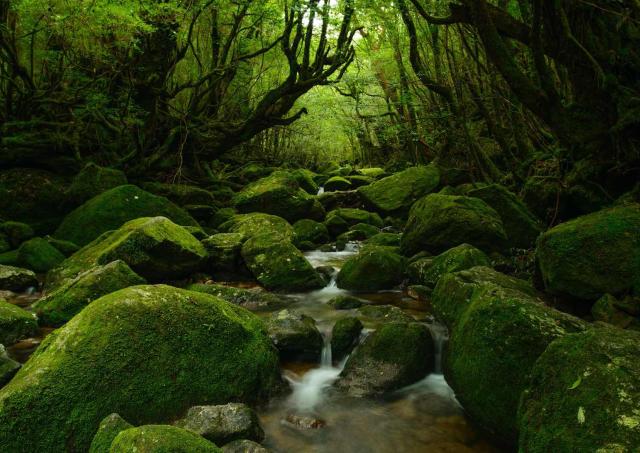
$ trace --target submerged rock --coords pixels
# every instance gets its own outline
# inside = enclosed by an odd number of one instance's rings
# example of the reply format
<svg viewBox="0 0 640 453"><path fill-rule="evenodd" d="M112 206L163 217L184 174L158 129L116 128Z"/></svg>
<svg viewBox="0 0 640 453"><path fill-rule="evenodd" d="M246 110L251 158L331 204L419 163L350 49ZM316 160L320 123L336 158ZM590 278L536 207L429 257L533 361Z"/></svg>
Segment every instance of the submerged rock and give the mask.
<svg viewBox="0 0 640 453"><path fill-rule="evenodd" d="M230 403L225 405L211 406L197 406L190 408L183 418L174 423L174 425L193 432L218 445L223 445L232 441L246 439L260 442L264 439L265 434L254 410L245 404L235 403Z"/></svg>
<svg viewBox="0 0 640 453"><path fill-rule="evenodd" d="M200 436L190 431L167 425L147 425L130 429L120 432L114 440L110 449L110 453L201 453L222 453L222 450L212 443Z"/></svg>
<svg viewBox="0 0 640 453"><path fill-rule="evenodd" d="M38 329L36 316L32 313L25 310L17 306L0 299L0 344L10 345L22 338L28 337L36 334Z"/></svg>
<svg viewBox="0 0 640 453"><path fill-rule="evenodd" d="M614 295L632 291L640 295L640 204L630 204L607 209L575 219L557 226L546 232L538 239L536 252L542 278L546 289L555 294L565 295L584 300L592 301L607 293Z"/></svg>
<svg viewBox="0 0 640 453"><path fill-rule="evenodd" d="M115 411L134 425L173 419L195 404L228 402L254 402L267 397L280 382L277 354L260 320L250 312L208 295L160 285L131 287L103 297L88 306L63 327L50 334L14 379L0 391L0 451L87 451L102 418Z"/></svg>
<svg viewBox="0 0 640 453"><path fill-rule="evenodd" d="M33 271L12 266L0 265L0 290L5 290L15 292L19 292L27 289L30 287L38 287L38 282L36 275Z"/></svg>
<svg viewBox="0 0 640 453"><path fill-rule="evenodd" d="M315 320L308 316L287 310L283 310L272 315L267 322L267 328L269 335L279 352L281 357L286 360L293 360L316 361L320 359L321 354L324 342L323 338L316 326Z"/></svg>
<svg viewBox="0 0 640 453"><path fill-rule="evenodd" d="M417 323L391 323L382 326L363 341L350 356L336 384L338 388L353 396L359 397L370 396L380 396L418 381L432 371L434 366L434 344L428 329L424 325Z"/></svg>
<svg viewBox="0 0 640 453"><path fill-rule="evenodd" d="M535 453L581 451L634 452L640 444L640 333L611 328L593 328L584 332L564 336L552 342L536 363L527 389L523 395L519 409L518 424L520 432L519 443L520 450Z"/></svg>
<svg viewBox="0 0 640 453"><path fill-rule="evenodd" d="M369 246L360 251L358 255L347 260L344 264L337 277L337 284L339 288L355 291L374 291L394 288L400 284L404 277L404 271L406 263L404 258L385 247Z"/></svg>
<svg viewBox="0 0 640 453"><path fill-rule="evenodd" d="M177 205L182 207L189 206L216 206L216 201L212 193L207 190L194 186L183 184L168 184L156 182L147 182L142 184L143 189L155 195L165 197Z"/></svg>
<svg viewBox="0 0 640 453"><path fill-rule="evenodd" d="M640 330L640 297L627 297L622 300L619 300L608 294L600 298L593 306L591 310L592 315L596 321L600 321L608 323L624 329L629 328L629 329Z"/></svg>
<svg viewBox="0 0 640 453"><path fill-rule="evenodd" d="M100 423L98 430L93 439L88 453L109 453L111 445L119 433L128 429L133 428L133 426L121 417L119 414L113 413L104 418Z"/></svg>
<svg viewBox="0 0 640 453"><path fill-rule="evenodd" d="M363 325L359 319L354 317L348 317L346 318L341 318L334 324L331 335L331 343L332 359L335 361L339 361L349 354L354 347L358 344L363 327Z"/></svg>
<svg viewBox="0 0 640 453"><path fill-rule="evenodd" d="M251 289L244 289L214 284L191 284L187 289L193 291L201 292L215 296L251 311L270 311L284 308L292 303L292 299L282 295L278 295L270 293L259 288Z"/></svg>

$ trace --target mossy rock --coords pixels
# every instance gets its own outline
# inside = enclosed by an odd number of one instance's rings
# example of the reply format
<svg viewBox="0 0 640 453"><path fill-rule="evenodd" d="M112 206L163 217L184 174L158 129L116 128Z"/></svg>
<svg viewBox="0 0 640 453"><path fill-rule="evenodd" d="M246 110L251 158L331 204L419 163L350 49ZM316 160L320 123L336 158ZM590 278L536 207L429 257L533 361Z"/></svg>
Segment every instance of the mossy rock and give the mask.
<svg viewBox="0 0 640 453"><path fill-rule="evenodd" d="M328 192L340 191L344 191L352 189L352 183L347 179L341 176L335 176L330 178L325 182L324 187L325 191Z"/></svg>
<svg viewBox="0 0 640 453"><path fill-rule="evenodd" d="M339 361L349 354L354 347L358 344L361 333L364 327L360 320L355 317L340 318L334 325L331 334L331 348L333 361Z"/></svg>
<svg viewBox="0 0 640 453"><path fill-rule="evenodd" d="M430 264L423 266L427 263L423 260L412 263L409 267L414 269L414 273L418 280L413 282L433 288L434 288L441 277L446 274L472 268L478 266L490 266L491 262L485 253L474 247L468 244L462 244L441 254L434 258L427 258Z"/></svg>
<svg viewBox="0 0 640 453"><path fill-rule="evenodd" d="M383 232L374 235L364 241L364 244L368 245L381 246L386 246L399 247L401 243L401 239L402 235L397 233L387 233Z"/></svg>
<svg viewBox="0 0 640 453"><path fill-rule="evenodd" d="M191 431L168 425L147 425L128 429L119 433L114 440L108 453L222 453L221 449L211 442Z"/></svg>
<svg viewBox="0 0 640 453"><path fill-rule="evenodd" d="M426 326L418 323L390 323L382 326L368 336L355 350L350 356L335 386L351 395L358 397L383 395L418 381L432 371L434 367L434 347L431 335Z"/></svg>
<svg viewBox="0 0 640 453"><path fill-rule="evenodd" d="M267 312L284 308L292 303L293 299L280 295L273 294L258 288L254 289L245 289L215 284L192 284L186 288L192 291L201 292L215 296L228 302L254 312L267 311Z"/></svg>
<svg viewBox="0 0 640 453"><path fill-rule="evenodd" d="M424 250L434 253L441 253L460 244L467 243L476 247L485 252L503 250L507 242L507 238L502 221L498 213L480 199L471 197L431 194L417 201L411 209L408 222L405 229L401 246L404 254L409 256Z"/></svg>
<svg viewBox="0 0 640 453"><path fill-rule="evenodd" d="M418 199L436 190L440 183L440 173L437 167L431 165L427 166L411 167L403 171L382 179L372 184L358 189L369 208L383 215L400 216L406 215L413 203Z"/></svg>
<svg viewBox="0 0 640 453"><path fill-rule="evenodd" d="M269 167L256 162L250 162L239 168L233 171L234 173L241 182L245 184L249 183L268 176L276 170L274 167Z"/></svg>
<svg viewBox="0 0 640 453"><path fill-rule="evenodd" d="M6 238L10 246L10 249L16 249L24 242L34 237L35 236L35 232L31 226L21 222L8 221L0 224L0 234L3 234Z"/></svg>
<svg viewBox="0 0 640 453"><path fill-rule="evenodd" d="M399 285L403 281L406 263L403 257L383 247L372 246L361 250L358 255L347 260L344 264L337 277L337 284L339 288L355 291L376 291L386 289L391 289Z"/></svg>
<svg viewBox="0 0 640 453"><path fill-rule="evenodd" d="M315 246L318 246L327 243L330 239L328 230L324 224L308 219L303 219L298 221L293 225L294 233L294 243L297 245L305 242L309 242Z"/></svg>
<svg viewBox="0 0 640 453"><path fill-rule="evenodd" d="M97 265L104 265L117 260L122 260L137 274L152 282L182 278L198 270L207 257L207 253L203 245L184 228L163 217L143 218L130 221L114 232L106 233L61 263L57 268L53 269L47 274L46 286L50 291L76 277L81 273Z"/></svg>
<svg viewBox="0 0 640 453"><path fill-rule="evenodd" d="M291 222L304 218L311 218L311 212L314 207L315 198L300 188L298 181L288 172L278 171L249 185L236 195L233 203L240 213L248 213L259 212L279 216Z"/></svg>
<svg viewBox="0 0 640 453"><path fill-rule="evenodd" d="M268 290L283 292L296 292L322 288L324 285L324 281L298 249L287 239L269 234L262 234L251 238L244 243L241 252L247 266L257 280Z"/></svg>
<svg viewBox="0 0 640 453"><path fill-rule="evenodd" d="M363 207L363 202L359 193L352 189L351 191L327 192L321 194L317 196L317 199L327 211L343 208L349 208L354 209Z"/></svg>
<svg viewBox="0 0 640 453"><path fill-rule="evenodd" d="M27 289L30 287L38 287L38 281L35 273L31 270L10 266L0 264L0 290L3 290L15 292L19 292Z"/></svg>
<svg viewBox="0 0 640 453"><path fill-rule="evenodd" d="M66 196L66 182L60 177L44 170L21 168L15 168L10 170L0 171L0 218L12 220L28 224L39 234L47 234L54 230L64 214L61 208Z"/></svg>
<svg viewBox="0 0 640 453"><path fill-rule="evenodd" d="M537 217L547 221L555 217L562 217L566 208L566 194L560 183L557 180L543 177L532 177L526 180L521 193L522 199L527 206Z"/></svg>
<svg viewBox="0 0 640 453"><path fill-rule="evenodd" d="M234 216L238 215L238 211L234 208L226 207L227 208L222 208L216 211L216 212L210 220L208 225L213 228L218 228L226 222L230 221Z"/></svg>
<svg viewBox="0 0 640 453"><path fill-rule="evenodd" d="M364 305L357 310L359 316L368 321L372 321L376 324L394 322L414 322L415 320L412 316L406 313L401 309L392 305Z"/></svg>
<svg viewBox="0 0 640 453"><path fill-rule="evenodd" d="M11 251L0 253L0 265L16 266L19 264L18 259L18 250L11 250Z"/></svg>
<svg viewBox="0 0 640 453"><path fill-rule="evenodd" d="M23 338L35 335L38 329L37 324L37 319L34 314L14 305L0 299L0 344L10 345Z"/></svg>
<svg viewBox="0 0 640 453"><path fill-rule="evenodd" d="M93 163L89 163L75 176L67 192L67 204L74 206L78 206L92 198L110 189L128 184L127 176L120 170L109 168L99 166Z"/></svg>
<svg viewBox="0 0 640 453"><path fill-rule="evenodd" d="M357 170L357 174L367 177L377 179L387 175L387 171L382 168L378 167L372 167L368 168L362 168Z"/></svg>
<svg viewBox="0 0 640 453"><path fill-rule="evenodd" d="M87 451L100 423L108 414L116 412L134 425L174 419L194 404L220 404L232 401L255 402L267 397L280 380L277 355L260 320L249 312L212 296L160 285L131 287L103 297L88 306L63 327L50 334L12 381L0 391L0 451Z"/></svg>
<svg viewBox="0 0 640 453"><path fill-rule="evenodd" d="M80 246L86 245L107 231L118 229L127 222L142 217L153 217L160 216L165 217L182 226L200 226L188 213L165 198L151 194L133 185L125 185L107 191L93 198L82 205L68 215L59 226L54 235L56 238L70 241Z"/></svg>
<svg viewBox="0 0 640 453"><path fill-rule="evenodd" d="M244 235L240 233L220 233L213 235L202 241L203 245L207 251L209 256L207 262L206 271L220 272L243 273L244 264L240 252L245 239Z"/></svg>
<svg viewBox="0 0 640 453"><path fill-rule="evenodd" d="M291 172L291 176L296 180L301 188L311 195L315 195L319 192L319 187L316 181L316 179L319 175L310 170L306 169L298 169Z"/></svg>
<svg viewBox="0 0 640 453"><path fill-rule="evenodd" d="M474 291L468 306L450 332L450 339L445 352L444 361L445 376L465 410L474 421L506 444L513 445L517 439L517 412L520 396L526 387L530 373L536 360L553 340L569 333L582 330L585 324L578 319L549 308L527 294L493 285L483 285Z"/></svg>
<svg viewBox="0 0 640 453"><path fill-rule="evenodd" d="M189 205L196 206L200 205L205 206L216 206L217 202L212 193L207 190L194 186L183 184L170 184L155 182L147 182L140 185L144 190L158 196L164 197L168 199L179 206L184 207Z"/></svg>
<svg viewBox="0 0 640 453"><path fill-rule="evenodd" d="M359 209L347 208L339 208L328 213L324 222L331 234L335 237L347 231L351 227L357 224L366 224L374 226L381 229L384 223L378 214Z"/></svg>
<svg viewBox="0 0 640 453"><path fill-rule="evenodd" d="M57 266L65 260L65 256L58 250L50 244L45 239L37 237L24 242L19 248L17 258L20 264L38 273L45 273Z"/></svg>
<svg viewBox="0 0 640 453"><path fill-rule="evenodd" d="M12 359L8 357L4 345L0 344L0 388L7 384L15 375L21 367L21 364Z"/></svg>
<svg viewBox="0 0 640 453"><path fill-rule="evenodd" d="M98 430L93 439L88 453L109 453L111 445L119 433L128 429L133 428L133 426L122 418L119 414L113 413L104 418L100 423Z"/></svg>
<svg viewBox="0 0 640 453"><path fill-rule="evenodd" d="M293 312L286 309L275 313L268 319L266 323L269 334L272 340L279 352L282 359L287 360L316 361L320 359L321 354L324 342L323 338L316 326L314 319L303 314Z"/></svg>
<svg viewBox="0 0 640 453"><path fill-rule="evenodd" d="M474 291L484 287L494 287L516 291L533 298L537 296L535 289L529 282L505 275L488 267L479 266L466 270L445 274L439 280L432 294L431 302L434 313L438 319L451 329L456 325L470 304Z"/></svg>
<svg viewBox="0 0 640 453"><path fill-rule="evenodd" d="M294 231L292 226L284 219L277 216L261 213L254 213L250 214L236 215L219 227L220 231L231 233L241 233L246 239L261 234L270 234L274 236L278 236L289 239L293 239Z"/></svg>
<svg viewBox="0 0 640 453"><path fill-rule="evenodd" d="M607 323L623 329L629 329L640 330L640 312L637 310L640 309L640 298L632 298L628 297L624 301L620 301L610 294L603 295L592 307L591 312L594 320ZM633 305L628 302L628 300L636 301Z"/></svg>
<svg viewBox="0 0 640 453"><path fill-rule="evenodd" d="M356 297L348 295L338 295L327 302L327 304L337 310L348 310L355 309L359 308L365 304L362 300Z"/></svg>
<svg viewBox="0 0 640 453"><path fill-rule="evenodd" d="M354 189L365 186L369 185L375 182L375 179L373 178L368 177L360 175L352 175L354 176L349 176L345 179L352 185L350 186Z"/></svg>
<svg viewBox="0 0 640 453"><path fill-rule="evenodd" d="M636 452L640 442L640 333L613 328L594 328L581 333L563 336L552 342L536 362L527 390L523 394L519 410L518 423L520 432L519 443L520 450L533 453L554 452L563 453L587 451L610 452Z"/></svg>
<svg viewBox="0 0 640 453"><path fill-rule="evenodd" d="M500 216L507 234L509 244L513 247L526 249L531 248L542 231L542 227L540 222L529 210L524 203L519 200L517 196L508 190L503 186L497 184L493 184L470 191L465 195L481 199L494 209Z"/></svg>
<svg viewBox="0 0 640 453"><path fill-rule="evenodd" d="M0 254L3 253L7 253L5 252L11 251L12 248L9 242L9 240L5 234L0 232Z"/></svg>
<svg viewBox="0 0 640 453"><path fill-rule="evenodd" d="M66 257L68 257L79 251L81 247L69 241L62 240L51 237L52 236L48 236L44 238L47 242L59 251Z"/></svg>
<svg viewBox="0 0 640 453"><path fill-rule="evenodd" d="M546 232L538 239L536 252L541 275L546 289L550 292L589 301L594 301L606 293L615 295L631 291L640 295L640 204L631 204L623 206L615 207L584 216L559 225Z"/></svg>
<svg viewBox="0 0 640 453"><path fill-rule="evenodd" d="M64 324L89 304L101 297L121 289L146 283L144 279L131 270L129 266L121 260L117 260L102 266L98 265L80 274L75 278L51 292L33 304L33 308L37 314L41 323L50 326L56 326Z"/></svg>

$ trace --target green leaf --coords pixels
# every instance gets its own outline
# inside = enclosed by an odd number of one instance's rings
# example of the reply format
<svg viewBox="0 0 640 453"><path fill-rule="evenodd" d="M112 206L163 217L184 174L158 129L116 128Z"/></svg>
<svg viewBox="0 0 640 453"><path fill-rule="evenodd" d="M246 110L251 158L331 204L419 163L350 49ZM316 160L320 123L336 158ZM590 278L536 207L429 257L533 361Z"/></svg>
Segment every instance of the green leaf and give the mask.
<svg viewBox="0 0 640 453"><path fill-rule="evenodd" d="M582 381L582 377L578 377L578 379L567 389L571 390L575 389L580 385Z"/></svg>

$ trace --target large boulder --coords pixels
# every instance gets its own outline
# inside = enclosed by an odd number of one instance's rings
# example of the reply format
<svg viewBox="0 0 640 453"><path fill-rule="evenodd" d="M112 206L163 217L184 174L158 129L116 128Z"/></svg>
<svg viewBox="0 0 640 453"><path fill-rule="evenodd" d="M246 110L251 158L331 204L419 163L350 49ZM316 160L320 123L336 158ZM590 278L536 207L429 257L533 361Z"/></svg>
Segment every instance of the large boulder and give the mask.
<svg viewBox="0 0 640 453"><path fill-rule="evenodd" d="M423 285L434 288L441 277L446 274L472 268L478 266L491 266L490 260L484 252L468 244L462 244L458 246L448 250L434 258L424 258L414 262L409 265L409 276L413 275L412 283Z"/></svg>
<svg viewBox="0 0 640 453"><path fill-rule="evenodd" d="M265 434L261 426L256 413L251 407L241 403L230 403L225 405L209 406L197 406L190 408L184 417L177 421L174 425L193 432L218 445L223 445L232 441L246 439L260 442L264 439Z"/></svg>
<svg viewBox="0 0 640 453"><path fill-rule="evenodd" d="M34 335L38 332L37 317L32 313L25 310L15 305L0 299L0 344L10 345L22 338Z"/></svg>
<svg viewBox="0 0 640 453"><path fill-rule="evenodd" d="M417 323L390 323L382 326L366 338L349 357L335 386L351 395L357 397L372 396L380 396L420 380L433 370L434 364L434 347L432 338L428 329L425 325Z"/></svg>
<svg viewBox="0 0 640 453"><path fill-rule="evenodd" d="M133 428L133 426L121 417L119 414L113 413L104 418L101 422L89 448L89 453L109 453L111 445L119 433L128 429Z"/></svg>
<svg viewBox="0 0 640 453"><path fill-rule="evenodd" d="M496 184L492 184L476 189L472 190L466 193L467 196L478 198L483 200L499 214L501 218L508 237L509 245L518 248L529 248L533 246L536 239L542 231L542 227L540 221L533 215L522 201L517 196L501 185Z"/></svg>
<svg viewBox="0 0 640 453"><path fill-rule="evenodd" d="M358 344L363 328L364 328L362 322L357 317L346 317L338 320L334 325L331 334L331 343L332 359L335 361L340 361Z"/></svg>
<svg viewBox="0 0 640 453"><path fill-rule="evenodd" d="M565 295L592 302L607 293L615 295L631 291L640 294L640 204L630 204L604 210L575 219L557 226L540 236L537 243L537 259L545 288L554 294Z"/></svg>
<svg viewBox="0 0 640 453"><path fill-rule="evenodd" d="M242 246L245 240L245 236L240 233L221 233L213 235L202 241L202 243L207 251L209 256L206 267L206 271L217 272L241 273L244 269L244 264L241 255Z"/></svg>
<svg viewBox="0 0 640 453"><path fill-rule="evenodd" d="M269 234L282 237L289 239L293 238L294 232L293 227L284 219L277 216L261 213L246 214L236 215L219 226L219 230L222 232L242 234L245 239L261 234Z"/></svg>
<svg viewBox="0 0 640 453"><path fill-rule="evenodd" d="M304 218L310 218L315 205L315 198L302 189L296 179L288 172L278 171L249 185L236 195L234 202L237 209L243 213L260 212L279 216L291 222Z"/></svg>
<svg viewBox="0 0 640 453"><path fill-rule="evenodd" d="M294 243L299 246L302 244L307 243L316 246L322 245L330 241L329 233L327 227L323 224L310 219L301 219L293 225L294 233Z"/></svg>
<svg viewBox="0 0 640 453"><path fill-rule="evenodd" d="M198 226L198 224L188 213L165 198L153 195L133 185L124 185L109 190L91 199L66 216L56 231L54 237L70 241L80 246L84 246L98 237L105 232L118 229L128 221L143 217L150 217L163 216L182 226Z"/></svg>
<svg viewBox="0 0 640 453"><path fill-rule="evenodd" d="M292 303L294 299L285 296L270 293L259 288L245 289L215 284L192 284L186 288L192 291L201 292L215 296L235 305L240 306L248 310L258 312L271 311L284 308Z"/></svg>
<svg viewBox="0 0 640 453"><path fill-rule="evenodd" d="M640 442L640 333L613 328L594 328L584 332L564 336L551 343L535 364L529 384L521 400L518 419L520 451L533 453L594 451L601 452L636 452Z"/></svg>
<svg viewBox="0 0 640 453"><path fill-rule="evenodd" d="M90 303L103 296L124 288L147 283L144 279L138 275L123 261L118 260L104 265L98 265L80 274L76 277L52 291L36 302L32 307L37 314L41 323L52 326L61 325L68 321Z"/></svg>
<svg viewBox="0 0 640 453"><path fill-rule="evenodd" d="M473 291L468 306L450 332L450 339L444 355L444 365L445 377L465 410L476 423L507 444L515 444L517 437L516 417L520 396L526 387L534 363L552 341L566 334L582 330L584 326L582 321L547 307L540 301L524 293L490 284L482 284Z"/></svg>
<svg viewBox="0 0 640 453"><path fill-rule="evenodd" d="M130 221L114 232L106 233L64 261L56 268L51 270L47 276L47 288L53 289L76 277L81 273L97 265L104 265L117 260L122 260L136 273L151 282L182 278L199 269L207 254L201 243L184 228L163 217L143 218Z"/></svg>
<svg viewBox="0 0 640 453"><path fill-rule="evenodd" d="M15 292L19 292L27 289L30 287L38 287L38 281L36 275L33 271L12 266L0 265L0 290L3 290Z"/></svg>
<svg viewBox="0 0 640 453"><path fill-rule="evenodd" d="M127 176L120 170L102 167L90 162L76 175L68 189L66 203L73 206L77 206L102 193L113 188L128 184Z"/></svg>
<svg viewBox="0 0 640 453"><path fill-rule="evenodd" d="M504 249L507 239L503 224L498 213L481 200L477 198L436 194L431 194L421 199L412 206L409 217L401 243L402 250L407 255L412 255L424 250L434 253L441 253L460 244L467 243L485 251L498 251Z"/></svg>
<svg viewBox="0 0 640 453"><path fill-rule="evenodd" d="M375 291L394 288L400 284L404 278L405 258L393 252L393 248L374 246L367 246L361 250L358 254L345 262L337 277L337 284L339 288L355 291Z"/></svg>
<svg viewBox="0 0 640 453"><path fill-rule="evenodd" d="M223 452L214 444L193 432L173 426L165 425L147 425L125 430L118 434L111 445L109 453L219 453Z"/></svg>
<svg viewBox="0 0 640 453"><path fill-rule="evenodd" d="M402 216L406 214L413 203L418 199L436 190L440 183L440 172L436 166L430 165L409 168L403 171L382 179L370 185L359 188L358 190L367 205L373 210L385 216Z"/></svg>
<svg viewBox="0 0 640 453"><path fill-rule="evenodd" d="M253 237L245 242L241 252L247 266L257 280L269 290L284 292L297 292L322 288L325 284L322 278L311 265L300 251L287 239L269 234L262 234Z"/></svg>
<svg viewBox="0 0 640 453"><path fill-rule="evenodd" d="M320 359L321 354L324 342L323 338L316 326L314 319L308 316L287 310L283 310L274 314L267 320L267 329L272 340L279 352L281 357L286 360L293 360L316 361Z"/></svg>
<svg viewBox="0 0 640 453"><path fill-rule="evenodd" d="M221 404L231 401L254 402L266 397L280 381L277 355L260 320L247 311L211 296L160 285L131 287L105 296L88 306L63 327L51 333L12 381L0 391L0 450L13 452L58 451L86 451L102 419L114 411L134 425L174 419L195 404Z"/></svg>
<svg viewBox="0 0 640 453"><path fill-rule="evenodd" d="M43 238L37 237L24 242L19 248L17 252L17 259L20 264L38 273L45 273L52 269L64 261L65 257L62 253Z"/></svg>

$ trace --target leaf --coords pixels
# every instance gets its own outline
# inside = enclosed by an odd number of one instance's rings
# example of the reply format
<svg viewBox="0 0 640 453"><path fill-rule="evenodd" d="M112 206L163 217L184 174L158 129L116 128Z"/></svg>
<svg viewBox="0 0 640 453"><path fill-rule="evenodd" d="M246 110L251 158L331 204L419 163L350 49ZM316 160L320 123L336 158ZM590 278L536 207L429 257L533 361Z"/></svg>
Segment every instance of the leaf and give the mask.
<svg viewBox="0 0 640 453"><path fill-rule="evenodd" d="M583 424L584 423L586 419L585 416L585 412L583 407L579 407L577 415L578 422L581 424Z"/></svg>
<svg viewBox="0 0 640 453"><path fill-rule="evenodd" d="M577 388L581 383L582 382L582 378L579 376L577 380L568 388L568 390L572 390Z"/></svg>

